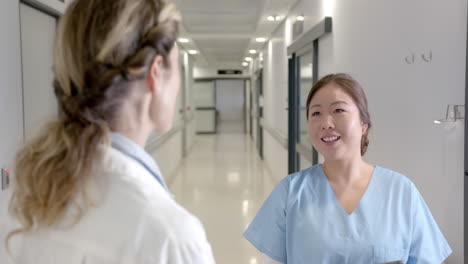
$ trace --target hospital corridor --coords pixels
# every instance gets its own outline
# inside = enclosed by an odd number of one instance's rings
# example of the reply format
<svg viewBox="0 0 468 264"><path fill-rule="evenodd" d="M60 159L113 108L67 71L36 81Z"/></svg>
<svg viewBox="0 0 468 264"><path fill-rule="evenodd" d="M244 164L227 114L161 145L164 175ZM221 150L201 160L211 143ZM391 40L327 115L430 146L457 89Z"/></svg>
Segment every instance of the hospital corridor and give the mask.
<svg viewBox="0 0 468 264"><path fill-rule="evenodd" d="M260 255L255 248L246 241L241 235L254 216L267 196L276 184L269 169L265 166L256 151L253 142L247 135L238 133L215 135L200 135L196 137L193 149L177 170L169 186L174 195L176 200L201 220L205 227L208 238L212 245L215 257L218 263L232 264L237 263L247 263L251 264L260 263Z"/></svg>
<svg viewBox="0 0 468 264"><path fill-rule="evenodd" d="M352 0L0 0L0 264L363 264L468 263L468 148L466 119L468 92L468 0Z"/></svg>

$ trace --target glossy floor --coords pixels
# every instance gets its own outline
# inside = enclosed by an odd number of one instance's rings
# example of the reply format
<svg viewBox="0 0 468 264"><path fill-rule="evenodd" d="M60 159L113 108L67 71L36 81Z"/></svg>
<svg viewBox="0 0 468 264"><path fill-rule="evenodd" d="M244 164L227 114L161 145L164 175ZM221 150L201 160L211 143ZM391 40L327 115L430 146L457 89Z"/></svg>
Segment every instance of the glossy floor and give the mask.
<svg viewBox="0 0 468 264"><path fill-rule="evenodd" d="M200 219L204 226L218 264L260 264L260 254L252 245L243 238L242 234L275 184L268 170L258 155L250 136L238 133L212 135L197 135L193 148L178 170L169 186L177 201Z"/></svg>

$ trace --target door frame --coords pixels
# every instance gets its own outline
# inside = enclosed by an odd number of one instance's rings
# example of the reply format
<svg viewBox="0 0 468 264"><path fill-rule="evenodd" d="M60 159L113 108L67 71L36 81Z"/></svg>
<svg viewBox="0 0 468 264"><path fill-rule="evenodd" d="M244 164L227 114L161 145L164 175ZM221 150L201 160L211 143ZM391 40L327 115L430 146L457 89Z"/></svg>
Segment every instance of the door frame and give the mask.
<svg viewBox="0 0 468 264"><path fill-rule="evenodd" d="M257 118L256 120L257 124L257 131L256 129L257 135L257 148L260 158L262 159L264 158L263 153L263 124L262 126L263 113L263 68L260 68L256 73L256 104L257 110L256 108ZM260 100L262 100L262 105L260 105Z"/></svg>
<svg viewBox="0 0 468 264"><path fill-rule="evenodd" d="M299 160L300 162L299 150L297 145L300 139L299 122L300 108L299 95L300 97L299 89L300 75L298 64L300 56L304 50L313 50L313 83L318 82L319 66L319 39L332 32L332 17L324 17L326 18L308 31L299 36L287 49L289 64L288 80L289 84L288 91L288 147L288 173L290 174L298 171L300 168ZM314 165L318 163L318 153L313 147L311 155L306 155L310 157L310 162Z"/></svg>
<svg viewBox="0 0 468 264"><path fill-rule="evenodd" d="M466 121L468 114L468 109L466 105L468 101L468 17L467 20L467 39L466 48L465 81L465 113L464 118L465 116L464 124L465 122L464 131L464 262L467 263L468 259L467 245L468 243L468 232L467 228L468 218L468 212L467 208L468 204L468 149L468 125Z"/></svg>

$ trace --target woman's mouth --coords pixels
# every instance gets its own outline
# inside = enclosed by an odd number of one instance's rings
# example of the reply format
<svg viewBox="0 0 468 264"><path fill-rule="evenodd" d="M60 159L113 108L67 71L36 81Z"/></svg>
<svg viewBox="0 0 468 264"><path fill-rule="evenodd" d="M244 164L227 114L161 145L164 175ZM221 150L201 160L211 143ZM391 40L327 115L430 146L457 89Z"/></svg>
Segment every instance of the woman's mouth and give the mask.
<svg viewBox="0 0 468 264"><path fill-rule="evenodd" d="M330 136L326 137L322 137L321 140L324 142L334 142L340 139L342 137L336 136Z"/></svg>

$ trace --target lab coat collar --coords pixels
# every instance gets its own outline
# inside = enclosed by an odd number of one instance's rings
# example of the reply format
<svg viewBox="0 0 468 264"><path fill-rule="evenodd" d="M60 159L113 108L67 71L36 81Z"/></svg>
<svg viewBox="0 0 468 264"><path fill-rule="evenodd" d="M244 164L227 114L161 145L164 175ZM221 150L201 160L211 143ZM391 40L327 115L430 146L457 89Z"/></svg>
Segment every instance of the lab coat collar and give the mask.
<svg viewBox="0 0 468 264"><path fill-rule="evenodd" d="M139 163L149 172L150 172L153 176L170 195L170 196L174 196L170 192L165 182L161 172L158 166L153 158L142 148L134 142L128 138L116 132L112 132L110 136L112 149L113 148L121 152L127 156L133 159Z"/></svg>

